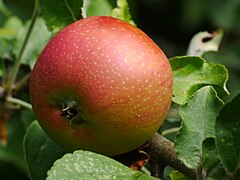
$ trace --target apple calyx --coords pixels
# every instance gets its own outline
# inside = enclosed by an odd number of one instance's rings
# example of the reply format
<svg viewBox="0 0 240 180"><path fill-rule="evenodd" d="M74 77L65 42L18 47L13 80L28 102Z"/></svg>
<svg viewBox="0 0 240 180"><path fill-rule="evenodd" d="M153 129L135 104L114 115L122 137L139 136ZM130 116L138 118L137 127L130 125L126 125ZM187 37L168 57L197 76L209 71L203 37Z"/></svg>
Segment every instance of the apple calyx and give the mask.
<svg viewBox="0 0 240 180"><path fill-rule="evenodd" d="M78 103L76 101L72 101L67 103L66 102L62 103L61 110L61 116L65 117L69 122L69 124L72 128L76 129L84 120L81 118L80 113L77 107L78 107Z"/></svg>

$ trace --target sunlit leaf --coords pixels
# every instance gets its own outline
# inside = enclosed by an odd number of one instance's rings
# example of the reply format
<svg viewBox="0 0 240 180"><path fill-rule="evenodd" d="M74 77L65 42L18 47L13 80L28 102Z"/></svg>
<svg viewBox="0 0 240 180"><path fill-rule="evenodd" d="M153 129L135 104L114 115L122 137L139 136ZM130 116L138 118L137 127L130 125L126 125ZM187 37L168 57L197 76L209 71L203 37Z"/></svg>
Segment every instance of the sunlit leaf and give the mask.
<svg viewBox="0 0 240 180"><path fill-rule="evenodd" d="M129 8L127 0L117 0L117 7L113 9L111 16L112 16L119 19L123 20L133 25L135 25L134 21L132 19L131 15L129 11Z"/></svg>
<svg viewBox="0 0 240 180"><path fill-rule="evenodd" d="M113 8L115 7L115 0L84 0L83 3L82 12L82 16L85 18L91 16L110 16Z"/></svg>
<svg viewBox="0 0 240 180"><path fill-rule="evenodd" d="M48 173L47 180L66 179L79 179L83 180L96 179L112 180L113 179L120 179L137 180L135 179L144 180L152 180L157 179L150 176L140 171L136 171L131 169L116 161L108 157L98 154L91 152L79 150L71 154L66 154L60 159L55 162L53 166Z"/></svg>
<svg viewBox="0 0 240 180"><path fill-rule="evenodd" d="M12 16L8 18L4 24L3 27L0 28L0 57L4 59L8 58L9 59L11 58L13 49L14 48L14 44L16 39L17 33L22 27L22 22L19 18L15 16ZM0 64L2 63L1 61Z"/></svg>
<svg viewBox="0 0 240 180"><path fill-rule="evenodd" d="M174 84L173 95L174 93L173 101L178 104L182 105L186 103L191 96L199 89L207 85L212 85L217 91L219 96L223 94L224 95L228 94L228 91L226 87L226 83L228 79L228 71L223 65L219 64L211 63L207 63L203 58L194 56L183 56L181 57L175 57L170 59L170 63L173 71L174 80Z"/></svg>
<svg viewBox="0 0 240 180"><path fill-rule="evenodd" d="M36 21L32 31L25 49L23 54L22 56L21 63L29 65L32 69L34 65L42 50L51 38L51 34L47 29L43 19L42 18L38 18ZM19 54L21 49L26 35L29 27L30 22L28 21L26 25L19 31L17 35L17 39L13 52L16 57L18 57Z"/></svg>
<svg viewBox="0 0 240 180"><path fill-rule="evenodd" d="M191 179L180 172L176 170L172 171L169 175L168 174L169 180L189 180Z"/></svg>

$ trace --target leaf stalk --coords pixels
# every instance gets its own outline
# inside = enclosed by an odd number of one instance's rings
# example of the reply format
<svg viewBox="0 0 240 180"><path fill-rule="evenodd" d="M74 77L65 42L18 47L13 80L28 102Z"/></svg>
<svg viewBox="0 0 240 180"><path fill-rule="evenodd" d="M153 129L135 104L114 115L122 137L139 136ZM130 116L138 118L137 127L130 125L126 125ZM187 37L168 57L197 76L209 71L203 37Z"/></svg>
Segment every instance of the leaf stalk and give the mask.
<svg viewBox="0 0 240 180"><path fill-rule="evenodd" d="M10 98L11 97L13 88L14 86L15 80L16 82L17 75L19 71L20 66L21 64L22 56L26 48L28 41L33 29L35 23L38 15L39 15L40 9L39 3L38 0L35 0L35 5L32 16L30 25L29 27L26 35L22 46L17 58L14 64L11 74L10 79L7 84L6 88L7 94Z"/></svg>
<svg viewBox="0 0 240 180"><path fill-rule="evenodd" d="M26 108L30 110L32 110L32 108L31 104L28 103L24 101L17 98L12 97L8 96L6 100L9 102L11 102L11 103L19 105Z"/></svg>

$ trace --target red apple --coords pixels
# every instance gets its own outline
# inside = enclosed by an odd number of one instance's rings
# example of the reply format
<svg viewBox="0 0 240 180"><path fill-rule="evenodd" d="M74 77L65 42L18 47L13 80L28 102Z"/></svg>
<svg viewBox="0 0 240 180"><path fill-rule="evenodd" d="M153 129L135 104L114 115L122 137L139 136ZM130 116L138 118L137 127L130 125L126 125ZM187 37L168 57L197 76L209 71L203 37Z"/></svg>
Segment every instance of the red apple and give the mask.
<svg viewBox="0 0 240 180"><path fill-rule="evenodd" d="M52 139L63 147L69 150L83 149L100 153L111 156L121 154L135 149L147 142L159 128L166 116L171 103L173 86L173 80L171 68L167 58L159 47L143 32L139 29L121 20L112 17L102 16L95 16L80 20L68 26L57 34L48 44L42 52L32 72L30 84L30 92L33 110L41 126Z"/></svg>

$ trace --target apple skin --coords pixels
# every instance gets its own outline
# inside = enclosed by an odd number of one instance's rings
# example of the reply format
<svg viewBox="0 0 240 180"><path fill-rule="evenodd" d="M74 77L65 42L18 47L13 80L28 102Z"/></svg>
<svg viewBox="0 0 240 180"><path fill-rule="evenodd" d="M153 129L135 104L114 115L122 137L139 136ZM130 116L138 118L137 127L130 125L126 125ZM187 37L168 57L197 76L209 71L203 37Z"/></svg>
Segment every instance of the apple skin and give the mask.
<svg viewBox="0 0 240 180"><path fill-rule="evenodd" d="M139 29L121 20L112 17L104 16L93 16L78 21L71 24L57 34L46 46L39 57L32 72L30 83L30 93L33 110L43 130L58 144L68 150L84 149L111 156L128 152L137 148L147 142L160 127L166 116L172 100L173 82L172 71L168 60L160 48L143 32Z"/></svg>

